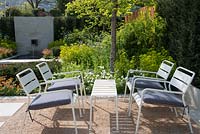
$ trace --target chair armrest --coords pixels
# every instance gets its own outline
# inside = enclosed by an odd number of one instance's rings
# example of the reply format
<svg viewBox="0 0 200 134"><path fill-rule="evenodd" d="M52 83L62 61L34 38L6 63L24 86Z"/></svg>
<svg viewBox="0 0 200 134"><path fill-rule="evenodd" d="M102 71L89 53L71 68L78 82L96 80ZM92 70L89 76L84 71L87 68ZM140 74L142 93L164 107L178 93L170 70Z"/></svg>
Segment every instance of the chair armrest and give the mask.
<svg viewBox="0 0 200 134"><path fill-rule="evenodd" d="M65 72L55 73L52 75L61 75L68 74L77 73L81 73L81 71L77 71L79 70L75 71Z"/></svg>
<svg viewBox="0 0 200 134"><path fill-rule="evenodd" d="M77 79L78 80L80 78L74 77L69 77L71 78L65 78L61 79L49 80L41 83L39 84L43 85L49 84L57 82L70 81Z"/></svg>
<svg viewBox="0 0 200 134"><path fill-rule="evenodd" d="M135 91L132 89L135 89L135 85L136 81L140 80L147 81L160 82L165 83L163 84L170 83L164 79L159 78L145 77L137 77L137 78L132 80L131 84L131 88L130 91L131 89L131 94Z"/></svg>
<svg viewBox="0 0 200 134"><path fill-rule="evenodd" d="M137 78L132 80L134 83L139 80L148 81L158 82L169 83L169 81L164 80L166 79L159 78L145 77L135 77Z"/></svg>
<svg viewBox="0 0 200 134"><path fill-rule="evenodd" d="M125 79L126 79L127 82L128 79L130 74L134 74L136 71L136 73L140 73L153 74L156 76L157 74L157 72L149 71L141 70L137 70L129 69L127 73L127 75ZM143 75L143 77L144 77L144 76Z"/></svg>
<svg viewBox="0 0 200 134"><path fill-rule="evenodd" d="M165 79L161 78L152 77L140 76L134 76L135 79L141 78L142 80L145 79L146 80L147 79L154 80L167 81Z"/></svg>
<svg viewBox="0 0 200 134"><path fill-rule="evenodd" d="M139 73L143 73L156 74L157 72L150 71L142 70L135 70L131 69L130 68L129 73L133 73L138 72Z"/></svg>
<svg viewBox="0 0 200 134"><path fill-rule="evenodd" d="M151 91L162 92L174 94L184 94L182 92L174 91L162 90L150 88L146 88L142 91L142 95L146 93L144 92Z"/></svg>

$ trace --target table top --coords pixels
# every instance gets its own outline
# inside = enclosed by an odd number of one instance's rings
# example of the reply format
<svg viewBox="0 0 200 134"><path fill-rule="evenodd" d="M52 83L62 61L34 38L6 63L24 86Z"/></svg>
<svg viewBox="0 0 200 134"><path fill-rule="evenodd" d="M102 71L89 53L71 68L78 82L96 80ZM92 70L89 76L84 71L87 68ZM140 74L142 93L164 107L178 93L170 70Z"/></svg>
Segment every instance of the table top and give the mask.
<svg viewBox="0 0 200 134"><path fill-rule="evenodd" d="M96 79L98 80L95 80L92 91L91 96L100 96L104 97L105 95L105 97L110 96L117 96L117 92L115 80L111 79L109 80L100 79Z"/></svg>

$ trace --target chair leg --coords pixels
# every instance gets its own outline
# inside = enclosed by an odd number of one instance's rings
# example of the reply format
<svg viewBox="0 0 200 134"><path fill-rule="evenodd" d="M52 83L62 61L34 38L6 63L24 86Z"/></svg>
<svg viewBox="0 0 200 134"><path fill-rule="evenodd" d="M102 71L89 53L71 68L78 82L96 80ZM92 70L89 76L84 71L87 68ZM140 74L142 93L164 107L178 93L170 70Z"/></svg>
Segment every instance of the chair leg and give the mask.
<svg viewBox="0 0 200 134"><path fill-rule="evenodd" d="M28 112L32 122L33 122L33 119L31 114L29 110L25 112Z"/></svg>
<svg viewBox="0 0 200 134"><path fill-rule="evenodd" d="M125 101L126 94L127 90L127 86L125 82L125 87L123 100Z"/></svg>
<svg viewBox="0 0 200 134"><path fill-rule="evenodd" d="M89 131L91 131L92 127L92 111L93 105L92 100L92 96L90 96L90 118L89 127Z"/></svg>
<svg viewBox="0 0 200 134"><path fill-rule="evenodd" d="M25 124L27 113L27 111L25 111L25 115L23 121L20 131L20 134L22 134L24 129L25 129Z"/></svg>
<svg viewBox="0 0 200 134"><path fill-rule="evenodd" d="M83 117L81 108L80 103L80 98L77 85L76 86L76 91L78 99L79 110L80 116L81 117Z"/></svg>
<svg viewBox="0 0 200 134"><path fill-rule="evenodd" d="M178 113L176 108L175 107L173 108L175 113L176 117L178 117Z"/></svg>
<svg viewBox="0 0 200 134"><path fill-rule="evenodd" d="M86 92L84 84L82 87L83 87L84 94L85 96L86 97ZM86 98L85 98L85 99L86 99Z"/></svg>
<svg viewBox="0 0 200 134"><path fill-rule="evenodd" d="M118 132L119 128L118 117L118 97L116 95L115 100L115 104L116 118L116 129Z"/></svg>
<svg viewBox="0 0 200 134"><path fill-rule="evenodd" d="M71 105L73 105L72 108L73 119L75 128L75 134L78 134L76 122L75 112L74 108L74 104ZM73 103L73 102L72 101L72 103Z"/></svg>
<svg viewBox="0 0 200 134"><path fill-rule="evenodd" d="M138 133L139 125L140 117L142 105L142 103L139 107L137 120L136 124L136 128L135 133L136 134Z"/></svg>
<svg viewBox="0 0 200 134"><path fill-rule="evenodd" d="M80 88L81 92L80 90L81 94L81 99L83 108L83 112L85 115L85 108L84 103L83 99L84 101L83 96L83 87L81 86Z"/></svg>
<svg viewBox="0 0 200 134"><path fill-rule="evenodd" d="M189 113L189 107L187 107L186 111L186 115L188 119L188 123L191 134L193 134L193 131L190 118Z"/></svg>
<svg viewBox="0 0 200 134"><path fill-rule="evenodd" d="M80 102L80 98L79 97L81 96L78 96L78 101L79 105L78 103L79 107L79 111L80 117L83 117L81 107Z"/></svg>
<svg viewBox="0 0 200 134"><path fill-rule="evenodd" d="M129 118L131 115L132 103L132 95L130 93L129 100L128 113Z"/></svg>

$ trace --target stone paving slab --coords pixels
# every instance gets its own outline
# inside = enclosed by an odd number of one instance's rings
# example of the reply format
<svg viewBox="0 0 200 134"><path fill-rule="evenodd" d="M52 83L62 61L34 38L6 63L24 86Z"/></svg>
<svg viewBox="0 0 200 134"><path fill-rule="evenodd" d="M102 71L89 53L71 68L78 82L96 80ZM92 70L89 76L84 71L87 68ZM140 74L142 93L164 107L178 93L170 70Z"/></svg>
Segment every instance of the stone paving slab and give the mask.
<svg viewBox="0 0 200 134"><path fill-rule="evenodd" d="M6 122L0 122L0 127L4 125L3 124Z"/></svg>
<svg viewBox="0 0 200 134"><path fill-rule="evenodd" d="M24 104L25 103L0 103L0 116L10 116L14 115L14 113L18 111Z"/></svg>

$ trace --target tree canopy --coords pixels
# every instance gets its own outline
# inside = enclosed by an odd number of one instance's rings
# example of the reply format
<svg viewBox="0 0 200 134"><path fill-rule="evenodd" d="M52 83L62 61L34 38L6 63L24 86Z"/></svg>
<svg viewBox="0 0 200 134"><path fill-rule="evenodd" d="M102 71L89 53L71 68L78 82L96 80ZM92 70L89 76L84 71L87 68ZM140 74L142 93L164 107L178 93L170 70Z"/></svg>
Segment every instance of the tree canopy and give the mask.
<svg viewBox="0 0 200 134"><path fill-rule="evenodd" d="M66 14L69 15L76 16L79 18L86 18L86 22L88 23L89 27L89 28L93 28L95 26L110 26L111 22L111 18L113 9L113 3L112 1L104 0L75 0L67 4ZM128 12L130 9L134 4L134 0L118 0L117 3L118 10L117 11L117 16L120 16Z"/></svg>

